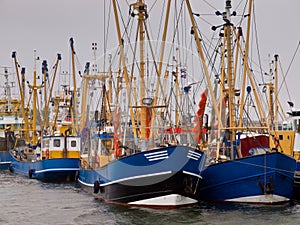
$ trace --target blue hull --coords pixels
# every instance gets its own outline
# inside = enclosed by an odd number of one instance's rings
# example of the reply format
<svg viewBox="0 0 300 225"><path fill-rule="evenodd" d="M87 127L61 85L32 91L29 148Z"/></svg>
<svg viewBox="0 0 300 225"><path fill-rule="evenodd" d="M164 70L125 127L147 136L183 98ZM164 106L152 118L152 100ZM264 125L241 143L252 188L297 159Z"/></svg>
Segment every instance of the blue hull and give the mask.
<svg viewBox="0 0 300 225"><path fill-rule="evenodd" d="M8 169L10 164L11 164L11 160L12 161L10 153L6 151L0 151L0 169Z"/></svg>
<svg viewBox="0 0 300 225"><path fill-rule="evenodd" d="M294 186L293 195L293 199L296 200L300 201L300 161L297 161L297 167L294 178Z"/></svg>
<svg viewBox="0 0 300 225"><path fill-rule="evenodd" d="M79 163L80 159L76 158L57 158L55 159L47 159L39 161L33 162L21 161L14 159L10 166L10 170L18 174L27 176L30 178L38 179L44 181L51 181L55 182L66 181L72 181L76 180L78 174L79 168Z"/></svg>
<svg viewBox="0 0 300 225"><path fill-rule="evenodd" d="M128 156L111 162L104 167L92 170L84 169L80 169L79 176L79 181L82 187L87 190L95 193L100 192L98 196L105 201L122 204L126 204L153 207L170 207L182 204L196 203L198 198L197 186L201 179L200 173L202 172L205 162L205 157L204 153L189 147L181 146L171 146L151 150ZM172 196L181 196L190 200L180 202L172 202ZM171 203L163 203L161 197L170 198Z"/></svg>
<svg viewBox="0 0 300 225"><path fill-rule="evenodd" d="M289 201L292 197L293 191L294 173L296 169L296 161L292 158L286 155L276 152L272 153L253 156L211 165L206 168L201 175L204 178L199 186L199 192L201 192L201 200L208 201L214 201L221 202L225 201L245 203L268 204L277 204Z"/></svg>

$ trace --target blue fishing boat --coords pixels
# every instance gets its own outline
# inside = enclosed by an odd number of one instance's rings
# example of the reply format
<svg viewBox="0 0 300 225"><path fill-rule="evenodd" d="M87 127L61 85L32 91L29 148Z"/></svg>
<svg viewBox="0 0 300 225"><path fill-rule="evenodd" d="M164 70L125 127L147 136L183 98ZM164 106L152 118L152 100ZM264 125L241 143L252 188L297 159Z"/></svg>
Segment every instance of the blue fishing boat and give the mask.
<svg viewBox="0 0 300 225"><path fill-rule="evenodd" d="M0 138L0 169L8 169L8 168L11 163L11 157L9 152L9 148L13 146L14 142L10 141L7 137L8 134L9 136L9 132L5 132L5 136Z"/></svg>
<svg viewBox="0 0 300 225"><path fill-rule="evenodd" d="M21 100L19 92L15 93L13 92L15 84L16 83L10 80L11 73L9 73L9 68L4 67L4 74L0 74L4 76L4 82L2 87L3 93L1 90L0 105L0 169L8 169L11 162L11 157L9 151L14 146L15 142L12 137L12 133L16 134L16 135L20 136L21 134L20 130L24 127L24 121L22 116L21 107Z"/></svg>
<svg viewBox="0 0 300 225"><path fill-rule="evenodd" d="M36 179L47 182L63 182L74 181L77 179L79 168L79 158L59 158L43 160L38 160L31 162L25 162L18 160L14 158L11 163L10 170L15 173L26 176L26 177Z"/></svg>
<svg viewBox="0 0 300 225"><path fill-rule="evenodd" d="M297 164L296 170L294 176L294 181L293 198L300 201L300 128L299 124L300 118L300 111L294 108L294 103L288 101L289 104L292 110L288 112L288 116L285 121L281 123L277 130L272 133L273 139L277 141L270 144L273 146L276 144L279 150L293 157L296 161L296 166Z"/></svg>
<svg viewBox="0 0 300 225"><path fill-rule="evenodd" d="M202 194L201 199L206 201L225 202L247 203L260 204L278 204L288 202L292 199L293 189L294 173L296 166L294 159L284 154L276 152L269 153L246 157L213 164L208 166L201 175L203 178L202 182L199 186L199 190Z"/></svg>
<svg viewBox="0 0 300 225"><path fill-rule="evenodd" d="M231 12L231 1L226 1L224 13L217 11L215 15L221 15L224 21L222 25L212 27L212 31L219 31L220 42L218 43L219 51L213 54L220 54L220 71L217 72L214 91L210 91L210 97L213 101L213 116L211 127L211 137L207 147L208 160L206 169L201 173L202 179L198 187L201 200L217 202L229 202L263 204L279 204L291 201L293 193L294 173L296 169L296 162L294 158L281 152L277 146L271 148L268 142L263 141L265 136L271 140L274 122L272 115L274 107L270 107L269 114L271 118L267 118L259 96L257 92L257 85L253 79L254 75L252 69L248 63L250 26L252 14L252 1L250 0L247 14L242 18L247 18L248 25L245 40L245 48L242 47L243 34L242 27L236 28L231 18L235 16L237 12ZM270 83L266 83L263 92L268 94L269 104L273 106L272 96L274 92ZM196 25L192 24L199 53L203 52ZM239 59L244 63L239 67ZM213 89L208 79L209 89ZM242 154L246 152L247 156Z"/></svg>
<svg viewBox="0 0 300 225"><path fill-rule="evenodd" d="M117 3L113 0L112 5L114 10L119 44L118 54L121 58L115 61L117 66L121 63L122 72L118 74L115 79L112 62L113 58L110 58L109 68L104 73L89 73L89 64L87 64L83 77L82 96L81 124L82 130L82 150L81 165L78 180L83 189L88 191L103 201L116 204L133 206L159 208L172 208L190 205L197 203L199 198L197 187L202 178L200 174L204 168L206 156L192 139L189 111L177 103L173 105L167 99L172 99L175 103L179 98L179 62L174 67L174 73L166 82L164 89L160 84L160 79L157 71L150 76L154 83L148 82L145 76L146 70L145 65L150 68L150 62L146 62L143 53L146 48L152 48L149 38L144 35L147 30L148 16L147 4L140 0L130 5L130 17L138 18L138 30L137 35L133 40L139 40L139 61L136 56L132 58L132 71L136 69L139 75L137 79L129 78L129 73L125 60L125 50L131 51L129 47L125 49L124 44L132 41L122 39L119 25ZM156 83L156 94L148 91ZM182 77L186 76L186 71L182 68ZM159 67L163 66L162 59L156 60L160 63ZM170 11L170 1L168 1L167 11ZM165 34L161 43L165 45ZM136 85L136 80L140 81L140 86ZM169 13L167 12L166 21L167 25ZM174 84L173 77L178 77ZM117 90L113 89L116 82ZM175 110L170 108L175 105ZM119 74L125 74L120 78ZM160 57L164 56L162 51ZM169 70L168 66L164 69Z"/></svg>
<svg viewBox="0 0 300 225"><path fill-rule="evenodd" d="M114 133L105 132L105 133L94 135L91 141L89 157L82 157L82 160L78 180L82 187L89 192L94 194L100 199L107 202L124 205L131 205L158 208L168 207L168 208L194 204L197 203L198 195L197 186L202 178L200 174L204 167L205 157L204 153L193 147L187 146L174 145L157 147L150 150L140 150L136 148L122 147L122 153L118 158L112 159L116 155L112 148L114 141ZM100 154L91 156L92 152L97 152Z"/></svg>
<svg viewBox="0 0 300 225"><path fill-rule="evenodd" d="M117 159L108 163L103 167L91 169L82 167L80 171L78 180L83 187L88 191L99 195L96 196L104 201L118 204L158 208L163 207L169 207L167 208L189 205L197 203L198 195L197 186L202 178L200 174L204 167L205 158L204 153L197 150L191 147L183 146L170 146L166 147L161 147L137 153ZM102 143L109 141L109 139L100 139L98 140ZM104 160L103 156L100 160Z"/></svg>
<svg viewBox="0 0 300 225"><path fill-rule="evenodd" d="M42 85L37 85L37 73L35 68L34 73L34 79L33 84L28 85L33 95L33 99L32 108L33 106L32 120L28 125L28 129L24 130L25 135L28 139L23 140L23 144L15 145L10 150L12 162L9 168L12 172L48 182L69 181L73 181L77 179L79 168L81 139L77 134L76 123L77 113L75 112L76 100L75 96L77 95L76 86L72 90L66 85L62 85L63 90L59 90L52 94L53 86L59 61L62 59L59 53L54 67L55 69L49 95L47 95L46 85L44 85L44 96L45 107L43 123L39 123L42 129L38 130L37 123L37 109L36 105L37 99L37 90L43 87ZM44 78L44 83L47 82L48 75L47 62L43 61L42 71ZM50 102L53 107L52 113L48 114ZM72 52L74 55L73 41L71 42ZM19 138L15 137L17 144ZM26 79L22 79L24 83Z"/></svg>

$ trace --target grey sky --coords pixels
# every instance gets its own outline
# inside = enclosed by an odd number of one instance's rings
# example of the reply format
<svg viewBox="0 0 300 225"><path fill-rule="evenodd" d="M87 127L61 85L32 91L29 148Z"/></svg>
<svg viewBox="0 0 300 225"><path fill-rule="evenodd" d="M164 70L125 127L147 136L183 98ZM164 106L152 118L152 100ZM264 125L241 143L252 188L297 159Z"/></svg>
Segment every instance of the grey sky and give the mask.
<svg viewBox="0 0 300 225"><path fill-rule="evenodd" d="M0 66L12 66L11 51L17 51L17 56L22 67L26 67L27 72L27 76L32 76L33 62L33 52L35 48L41 60L46 59L50 68L54 63L57 53L61 53L63 58L62 70L70 71L70 61L69 38L73 37L75 41L75 47L78 59L83 68L86 61L91 61L92 57L91 46L91 42L97 42L100 50L103 37L103 10L104 0L0 0L0 27L1 31L0 40ZM300 0L254 0L254 5L255 9L260 51L264 69L268 70L269 54L273 60L274 53L279 55L285 73L300 40L300 31L299 27L300 15ZM298 92L300 81L300 52L298 52L287 77L291 99L300 109L300 100ZM216 11L200 0L191 0L192 7L195 12L206 13L212 14ZM224 8L225 0L205 0L222 12ZM289 97L285 91L281 93L281 98L284 108L288 109L286 101ZM131 3L135 0L118 0L124 4L127 2ZM233 9L240 1L232 0ZM38 63L37 68L39 74L41 66ZM152 0L147 4L151 5L156 1ZM105 4L109 4L109 0L105 0ZM124 10L128 11L127 6Z"/></svg>

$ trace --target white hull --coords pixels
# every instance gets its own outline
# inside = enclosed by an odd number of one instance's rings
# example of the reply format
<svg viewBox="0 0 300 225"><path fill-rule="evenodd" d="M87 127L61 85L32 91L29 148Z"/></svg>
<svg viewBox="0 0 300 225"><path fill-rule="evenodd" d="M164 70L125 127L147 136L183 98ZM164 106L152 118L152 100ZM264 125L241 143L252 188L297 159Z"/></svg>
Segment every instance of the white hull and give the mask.
<svg viewBox="0 0 300 225"><path fill-rule="evenodd" d="M198 202L194 199L183 196L176 194L171 194L169 195L163 196L147 199L136 201L128 203L130 205L140 205L149 206L153 205L158 206L178 206L189 205L197 203Z"/></svg>
<svg viewBox="0 0 300 225"><path fill-rule="evenodd" d="M269 194L271 195L261 195L246 197L237 198L226 200L224 200L230 202L245 203L262 204L268 204L281 203L286 201L286 202L290 200L290 199L281 196L275 195Z"/></svg>

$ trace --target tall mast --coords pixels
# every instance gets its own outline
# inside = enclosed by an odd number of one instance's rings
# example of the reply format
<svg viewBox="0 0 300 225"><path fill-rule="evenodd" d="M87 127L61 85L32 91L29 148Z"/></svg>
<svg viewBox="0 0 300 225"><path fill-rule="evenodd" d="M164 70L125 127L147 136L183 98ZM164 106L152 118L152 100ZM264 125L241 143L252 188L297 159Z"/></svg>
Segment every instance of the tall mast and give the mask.
<svg viewBox="0 0 300 225"><path fill-rule="evenodd" d="M20 79L18 67L18 64L16 56L16 52L14 52L12 53L12 57L14 60L15 68L18 81L19 91L20 89L21 101L21 109L22 115L24 122L24 136L26 143L29 143L30 139L29 139L28 120L28 115L25 110L25 68L22 68L21 71L21 81Z"/></svg>
<svg viewBox="0 0 300 225"><path fill-rule="evenodd" d="M213 87L210 78L207 66L205 60L204 53L201 45L197 27L195 21L194 17L189 0L186 0L187 7L190 17L192 25L194 32L195 40L197 45L198 51L202 64L206 81L208 86L209 92L211 95L212 100L214 109L219 121L221 121L220 115L219 114L219 110L217 105L216 96L215 98Z"/></svg>
<svg viewBox="0 0 300 225"><path fill-rule="evenodd" d="M264 126L268 122L264 113L263 108L260 102L260 98L259 97L255 86L255 82L253 76L253 75L249 67L248 62L249 47L250 31L251 22L252 8L253 0L250 0L249 3L248 16L247 25L246 46L245 52L241 49L240 45L238 42L238 46L242 55L243 55L244 67L243 82L242 87L241 98L240 103L241 101L240 110L239 123L239 127L242 127L243 112L245 95L246 83L246 75L247 73L252 87L259 115Z"/></svg>
<svg viewBox="0 0 300 225"><path fill-rule="evenodd" d="M139 96L141 107L140 111L141 127L141 138L147 139L149 138L149 134L147 135L146 129L147 123L146 118L147 110L146 106L143 101L146 96L145 93L146 88L145 83L145 78L144 80L145 75L145 71L144 50L144 37L145 33L144 24L145 20L148 18L147 9L147 5L141 0L137 0L139 1L131 5L138 13L137 12L138 20L139 41L140 53L140 72L139 76L140 82L140 91Z"/></svg>
<svg viewBox="0 0 300 225"><path fill-rule="evenodd" d="M241 98L240 114L239 119L239 127L243 126L242 125L243 113L245 94L245 91L242 90L245 90L246 82L247 67L248 59L249 48L250 30L251 21L252 9L252 0L250 0L249 5L248 12L247 29L246 40L246 44L244 58L244 62L243 79L242 89Z"/></svg>
<svg viewBox="0 0 300 225"><path fill-rule="evenodd" d="M275 70L274 87L275 96L274 113L274 119L275 129L278 129L278 110L279 106L278 91L278 56L277 54L273 57L275 57Z"/></svg>
<svg viewBox="0 0 300 225"><path fill-rule="evenodd" d="M110 108L113 102L113 79L111 65L111 55L109 55L109 61L108 78L108 104L110 105L108 105ZM108 115L109 121L113 121L112 120L111 110L108 110ZM116 98L118 96L117 94Z"/></svg>
<svg viewBox="0 0 300 225"><path fill-rule="evenodd" d="M44 92L44 111L43 124L41 124L42 128L41 130L43 131L44 129L47 125L46 125L48 122L48 112L46 112L47 96L47 78L48 74L47 61L45 60L43 60L42 67L42 73L44 76L43 75Z"/></svg>
<svg viewBox="0 0 300 225"><path fill-rule="evenodd" d="M73 118L72 116L72 120L73 126L75 130L75 134L77 134L78 130L78 117L77 100L77 94L76 79L75 62L75 53L76 55L74 48L74 42L73 38L70 38L71 55L72 59L72 68L73 86L73 90L74 88L73 95L73 104L74 102L73 109L71 109L75 111L75 114Z"/></svg>
<svg viewBox="0 0 300 225"><path fill-rule="evenodd" d="M44 85L44 106L46 109L47 97L47 84L48 68L47 61L45 60L43 60L42 67L42 72L44 76L43 78L45 79L43 81ZM44 122L47 122L48 118L45 118L49 115L46 114L46 110L45 113L43 120L44 118Z"/></svg>
<svg viewBox="0 0 300 225"><path fill-rule="evenodd" d="M228 98L229 121L229 127L230 129L228 131L230 135L231 149L231 157L233 160L234 154L234 144L236 140L236 117L235 112L236 114L235 105L235 81L233 73L232 43L231 16L231 11L230 13L231 5L231 1L227 0L229 1L226 1L225 11L225 15L223 15L223 18L226 23L224 27L225 33L227 56L227 75L228 89L226 90Z"/></svg>
<svg viewBox="0 0 300 225"><path fill-rule="evenodd" d="M116 0L113 0L113 6L115 18L117 32L119 45L120 47L120 54L121 62L123 69L124 76L127 90L128 103L129 105L131 104L130 93L131 92L130 88L128 72L126 66L125 58L124 53L124 48L122 39L121 34L118 16ZM132 123L133 128L134 136L137 136L136 125L136 124L132 108L130 108L130 116Z"/></svg>
<svg viewBox="0 0 300 225"><path fill-rule="evenodd" d="M161 77L162 69L164 55L166 39L167 32L168 26L169 17L170 13L170 8L171 0L168 0L166 11L166 15L165 20L163 33L162 40L162 44L160 54L159 65L157 75L157 80L156 84L155 93L153 101L153 106L157 105L157 101L159 94L159 87L161 80L160 81ZM156 109L154 108L152 109L151 122L151 127L153 127L155 119L156 113ZM150 137L152 137L153 129L151 129L150 132ZM165 88L162 89L165 90Z"/></svg>
<svg viewBox="0 0 300 225"><path fill-rule="evenodd" d="M33 92L33 101L32 105L33 111L33 116L32 120L33 124L32 145L36 145L37 143L37 122L36 124L37 118L37 90L43 87L41 85L37 85L37 79L36 64L36 60L38 59L36 55L36 50L34 50L34 70L33 85L30 85L29 83L29 88L31 88Z"/></svg>
<svg viewBox="0 0 300 225"><path fill-rule="evenodd" d="M25 98L24 97L23 95L22 97L23 93L21 83L19 73L18 67L18 63L16 57L16 52L14 52L12 53L12 57L14 60L15 67L18 83L19 89L20 91L21 99Z"/></svg>
<svg viewBox="0 0 300 225"><path fill-rule="evenodd" d="M48 98L46 98L45 103L44 120L43 128L47 128L49 123L49 114L48 116L49 108L50 100L51 98L54 85L54 84L56 77L57 72L58 64L61 59L61 54L57 54L57 58L56 60L54 73L51 84L49 92ZM46 83L43 84L46 86Z"/></svg>
<svg viewBox="0 0 300 225"><path fill-rule="evenodd" d="M88 88L89 80L84 76L89 75L89 70L90 62L86 63L85 70L81 84L82 89L81 104L81 114L80 127L80 131L82 131L84 127L86 118L86 101Z"/></svg>
<svg viewBox="0 0 300 225"><path fill-rule="evenodd" d="M21 93L22 91L21 97L22 111L22 115L24 122L24 127L25 131L24 132L24 137L27 145L30 142L29 131L28 111L26 110L25 109L25 70L24 66L21 70L21 87L22 85Z"/></svg>

